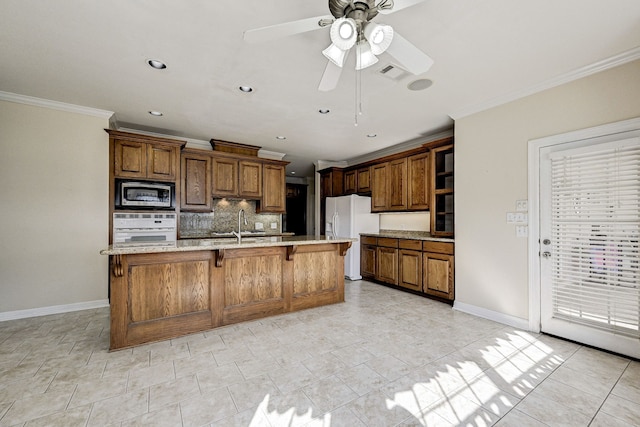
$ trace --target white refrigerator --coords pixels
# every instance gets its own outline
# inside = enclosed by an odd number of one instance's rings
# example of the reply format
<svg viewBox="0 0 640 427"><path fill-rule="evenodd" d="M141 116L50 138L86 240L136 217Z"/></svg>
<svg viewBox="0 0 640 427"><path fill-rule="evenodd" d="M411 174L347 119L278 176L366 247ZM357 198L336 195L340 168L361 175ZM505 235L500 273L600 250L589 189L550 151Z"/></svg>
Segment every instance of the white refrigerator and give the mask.
<svg viewBox="0 0 640 427"><path fill-rule="evenodd" d="M379 232L379 215L371 213L371 198L357 195L350 195L338 197L326 197L325 233L327 236L340 237L360 238L360 233L375 233ZM362 279L360 272L360 242L354 242L345 257L345 277L351 280L358 280Z"/></svg>

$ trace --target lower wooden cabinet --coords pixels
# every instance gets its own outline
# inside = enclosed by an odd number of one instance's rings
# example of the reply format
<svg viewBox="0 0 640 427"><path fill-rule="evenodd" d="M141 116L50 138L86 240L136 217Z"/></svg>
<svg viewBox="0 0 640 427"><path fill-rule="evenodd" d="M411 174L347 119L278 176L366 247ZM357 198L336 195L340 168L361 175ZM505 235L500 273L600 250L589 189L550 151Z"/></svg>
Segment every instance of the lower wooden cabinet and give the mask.
<svg viewBox="0 0 640 427"><path fill-rule="evenodd" d="M444 300L453 301L455 296L454 287L454 243L446 242L423 241L411 239L396 239L380 237L362 236L361 241L361 274L362 278L397 286Z"/></svg>
<svg viewBox="0 0 640 427"><path fill-rule="evenodd" d="M424 284L424 292L430 295L452 300L454 299L454 276L453 269L454 259L453 255L433 253L423 253L423 266L424 274L423 278Z"/></svg>

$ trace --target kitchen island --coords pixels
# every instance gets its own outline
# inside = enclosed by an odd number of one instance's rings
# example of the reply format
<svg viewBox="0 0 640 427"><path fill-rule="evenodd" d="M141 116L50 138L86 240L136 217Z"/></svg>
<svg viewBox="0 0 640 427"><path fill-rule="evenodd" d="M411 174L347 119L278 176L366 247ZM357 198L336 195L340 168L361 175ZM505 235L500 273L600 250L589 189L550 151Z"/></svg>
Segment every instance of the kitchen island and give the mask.
<svg viewBox="0 0 640 427"><path fill-rule="evenodd" d="M111 314L110 349L114 350L171 338L235 323L344 301L344 256L355 239L318 236L244 237L240 242L234 239L196 239L182 240L169 244L147 245L113 245L100 253L110 257L110 302Z"/></svg>

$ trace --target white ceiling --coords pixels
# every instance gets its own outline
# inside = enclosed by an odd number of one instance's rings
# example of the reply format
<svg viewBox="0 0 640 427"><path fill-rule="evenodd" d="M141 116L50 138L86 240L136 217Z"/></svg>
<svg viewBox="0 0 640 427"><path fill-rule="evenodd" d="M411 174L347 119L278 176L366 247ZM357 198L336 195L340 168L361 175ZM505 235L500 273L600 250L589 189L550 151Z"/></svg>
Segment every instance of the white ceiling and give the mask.
<svg viewBox="0 0 640 427"><path fill-rule="evenodd" d="M253 45L242 41L245 30L329 13L327 0L261 0L224 1L134 0L89 1L0 0L0 91L15 93L115 112L119 126L208 141L212 138L262 146L266 150L288 153L285 159L293 162L287 170L306 176L313 160L344 160L437 133L453 126L452 118L529 90L615 56L640 51L640 0L431 0L374 20L388 24L435 60L434 66L419 78L429 78L435 83L425 91L409 91L406 85L419 77L408 75L396 82L378 74L379 70L394 61L384 53L378 64L362 72L362 113L355 127L355 76L352 54L336 90L327 93L316 90L327 62L320 52L329 45L328 28ZM147 66L147 59L161 59L169 68L159 71ZM256 88L250 95L238 91L240 84ZM150 109L165 113L160 119L149 115ZM320 108L331 109L330 115L318 114ZM275 140L278 135L287 136L285 141Z"/></svg>

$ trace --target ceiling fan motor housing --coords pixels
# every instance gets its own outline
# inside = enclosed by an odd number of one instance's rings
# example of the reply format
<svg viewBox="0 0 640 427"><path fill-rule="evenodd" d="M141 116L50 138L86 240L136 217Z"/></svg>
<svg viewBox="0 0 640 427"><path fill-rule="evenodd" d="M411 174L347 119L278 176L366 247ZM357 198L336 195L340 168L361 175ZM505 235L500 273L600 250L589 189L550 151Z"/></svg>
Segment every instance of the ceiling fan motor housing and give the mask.
<svg viewBox="0 0 640 427"><path fill-rule="evenodd" d="M343 17L348 17L366 22L374 17L379 13L375 5L375 0L358 0L354 1L340 0L329 0L329 8L332 15L337 19Z"/></svg>

